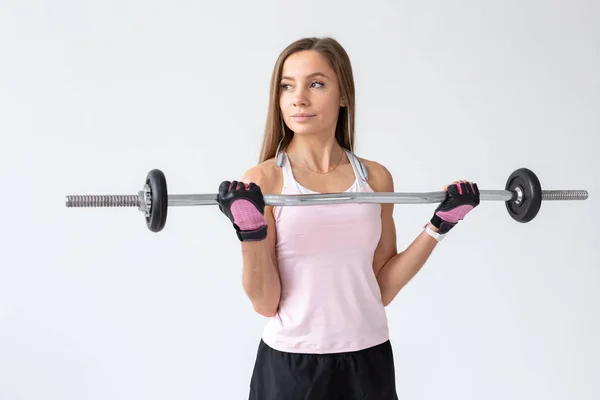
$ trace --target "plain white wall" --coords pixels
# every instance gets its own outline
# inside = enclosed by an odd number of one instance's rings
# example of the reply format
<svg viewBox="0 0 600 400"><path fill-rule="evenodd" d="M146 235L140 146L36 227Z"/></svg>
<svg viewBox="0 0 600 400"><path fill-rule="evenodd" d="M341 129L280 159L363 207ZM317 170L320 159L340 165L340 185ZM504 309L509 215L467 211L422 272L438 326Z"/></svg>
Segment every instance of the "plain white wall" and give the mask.
<svg viewBox="0 0 600 400"><path fill-rule="evenodd" d="M215 193L220 181L239 177L256 162L263 132L270 74L277 55L289 42L304 36L335 36L345 47L352 58L357 88L357 154L384 163L394 175L397 192L436 191L455 179L475 180L482 189L503 189L508 174L524 165L536 171L546 189L588 189L591 198L584 202L544 203L538 218L525 226L510 219L502 202L484 202L437 248L428 263L388 309L397 370L398 393L402 399L600 399L600 235L597 227L600 118L600 6L592 1L417 2L397 1L346 2L36 1L2 1L0 11L0 171L2 185L0 275L0 400L245 399L256 350L265 319L254 313L241 288L241 254L233 229L216 207L170 208L166 229L158 235L148 232L141 214L133 209L66 209L65 194L137 193L151 168L165 171L171 193ZM416 237L436 205L398 205L395 212L400 250Z"/></svg>

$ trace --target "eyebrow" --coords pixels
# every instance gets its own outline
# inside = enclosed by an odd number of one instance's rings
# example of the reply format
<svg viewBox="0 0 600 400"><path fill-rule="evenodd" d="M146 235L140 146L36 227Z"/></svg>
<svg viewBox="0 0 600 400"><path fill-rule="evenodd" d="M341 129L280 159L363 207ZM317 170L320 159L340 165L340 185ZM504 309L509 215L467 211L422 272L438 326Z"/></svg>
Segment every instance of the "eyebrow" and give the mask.
<svg viewBox="0 0 600 400"><path fill-rule="evenodd" d="M315 72L308 75L307 74L307 78L312 78L318 76L325 77L323 78L329 79L328 76L321 72ZM294 78L287 76L282 76L281 80L294 80Z"/></svg>

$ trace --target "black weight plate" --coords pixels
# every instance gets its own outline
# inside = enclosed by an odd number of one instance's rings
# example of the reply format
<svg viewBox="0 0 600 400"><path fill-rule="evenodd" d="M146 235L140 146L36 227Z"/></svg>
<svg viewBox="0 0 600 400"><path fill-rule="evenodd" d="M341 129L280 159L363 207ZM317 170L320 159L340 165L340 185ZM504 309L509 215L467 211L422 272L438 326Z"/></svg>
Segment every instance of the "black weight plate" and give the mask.
<svg viewBox="0 0 600 400"><path fill-rule="evenodd" d="M506 207L511 217L516 221L523 223L529 222L535 218L540 210L542 199L542 190L540 182L537 176L530 170L526 168L520 168L513 172L509 177L506 184L505 189L513 192L517 187L521 187L523 194L523 198L520 204L516 204L515 200L510 200L506 202Z"/></svg>
<svg viewBox="0 0 600 400"><path fill-rule="evenodd" d="M146 218L147 227L153 232L158 232L162 230L166 224L168 204L168 195L166 179L164 173L157 169L153 169L148 174L146 178L146 182L149 186L151 191L151 204L150 216Z"/></svg>

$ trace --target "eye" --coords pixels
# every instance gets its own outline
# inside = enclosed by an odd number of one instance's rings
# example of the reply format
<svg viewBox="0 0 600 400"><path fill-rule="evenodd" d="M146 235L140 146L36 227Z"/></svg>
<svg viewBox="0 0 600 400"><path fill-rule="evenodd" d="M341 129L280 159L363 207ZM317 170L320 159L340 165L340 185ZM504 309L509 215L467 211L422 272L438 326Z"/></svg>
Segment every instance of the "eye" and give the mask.
<svg viewBox="0 0 600 400"><path fill-rule="evenodd" d="M317 87L323 87L324 85L324 83L323 82L315 81L311 84L311 86L318 85L320 85Z"/></svg>
<svg viewBox="0 0 600 400"><path fill-rule="evenodd" d="M287 84L282 84L284 83L280 84L280 86L283 90L287 90L291 85Z"/></svg>

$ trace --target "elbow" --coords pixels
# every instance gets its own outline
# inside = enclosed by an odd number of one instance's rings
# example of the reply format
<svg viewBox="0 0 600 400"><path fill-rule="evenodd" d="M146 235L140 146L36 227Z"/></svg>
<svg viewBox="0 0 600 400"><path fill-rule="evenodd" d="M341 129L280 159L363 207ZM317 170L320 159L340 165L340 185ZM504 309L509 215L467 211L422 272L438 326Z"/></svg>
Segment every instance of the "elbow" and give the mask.
<svg viewBox="0 0 600 400"><path fill-rule="evenodd" d="M258 298L254 297L250 297L252 306L254 311L260 315L269 318L273 317L277 314L279 307L279 303L280 297L278 292L277 294L273 294L267 297Z"/></svg>
<svg viewBox="0 0 600 400"><path fill-rule="evenodd" d="M386 307L390 305L399 292L401 288L399 288L396 290L392 290L389 288L385 288L380 290L381 296L381 301L383 306Z"/></svg>
<svg viewBox="0 0 600 400"><path fill-rule="evenodd" d="M387 298L383 297L385 298L382 298L382 301L383 307L386 307L390 305L392 301L392 299Z"/></svg>
<svg viewBox="0 0 600 400"><path fill-rule="evenodd" d="M275 316L277 312L278 306L274 306L262 304L257 304L253 303L253 308L255 312L265 317L270 318Z"/></svg>

